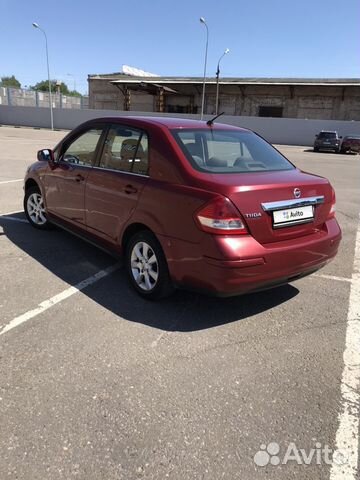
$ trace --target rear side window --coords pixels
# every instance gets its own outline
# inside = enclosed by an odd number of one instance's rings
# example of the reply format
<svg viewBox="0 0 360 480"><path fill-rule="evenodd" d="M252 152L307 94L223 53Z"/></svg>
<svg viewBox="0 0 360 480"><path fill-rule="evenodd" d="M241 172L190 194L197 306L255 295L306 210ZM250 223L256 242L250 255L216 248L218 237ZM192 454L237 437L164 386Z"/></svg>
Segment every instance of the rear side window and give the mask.
<svg viewBox="0 0 360 480"><path fill-rule="evenodd" d="M99 165L102 168L146 175L148 171L148 139L146 133L138 130L118 125L111 125L108 131Z"/></svg>
<svg viewBox="0 0 360 480"><path fill-rule="evenodd" d="M212 173L235 173L258 172L281 170L288 170L296 168L291 163L269 144L259 136L251 132L247 132L232 130L202 130L173 130L172 133L188 159L194 168L201 171Z"/></svg>

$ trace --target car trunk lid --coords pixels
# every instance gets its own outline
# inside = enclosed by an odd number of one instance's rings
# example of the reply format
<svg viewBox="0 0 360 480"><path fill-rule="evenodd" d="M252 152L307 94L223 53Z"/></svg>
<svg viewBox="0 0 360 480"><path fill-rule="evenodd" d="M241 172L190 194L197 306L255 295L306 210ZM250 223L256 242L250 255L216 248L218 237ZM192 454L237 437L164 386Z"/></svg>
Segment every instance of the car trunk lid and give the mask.
<svg viewBox="0 0 360 480"><path fill-rule="evenodd" d="M277 242L315 233L321 229L329 214L332 200L332 188L326 179L300 171L296 168L291 170L227 175L223 174L211 175L213 177L207 187L228 197L238 209L245 220L251 235L262 244Z"/></svg>

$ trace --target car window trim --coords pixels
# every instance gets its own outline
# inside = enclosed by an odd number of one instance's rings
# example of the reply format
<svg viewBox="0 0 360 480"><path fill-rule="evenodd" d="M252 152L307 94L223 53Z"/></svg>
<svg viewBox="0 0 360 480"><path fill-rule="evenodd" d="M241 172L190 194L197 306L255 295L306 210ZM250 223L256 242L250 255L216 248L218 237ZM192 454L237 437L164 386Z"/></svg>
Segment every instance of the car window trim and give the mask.
<svg viewBox="0 0 360 480"><path fill-rule="evenodd" d="M90 167L94 170L106 171L110 172L114 172L120 174L132 175L147 178L149 178L149 174L141 174L128 171L120 170L113 169L99 166L93 166L95 167Z"/></svg>

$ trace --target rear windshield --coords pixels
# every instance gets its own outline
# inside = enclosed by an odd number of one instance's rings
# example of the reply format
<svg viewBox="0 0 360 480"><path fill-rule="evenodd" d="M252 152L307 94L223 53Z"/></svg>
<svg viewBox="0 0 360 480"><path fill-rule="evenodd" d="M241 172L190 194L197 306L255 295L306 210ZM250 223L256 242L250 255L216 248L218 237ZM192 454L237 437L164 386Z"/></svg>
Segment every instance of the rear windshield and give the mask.
<svg viewBox="0 0 360 480"><path fill-rule="evenodd" d="M334 132L321 132L318 136L318 138L325 139L332 139L336 138L336 133Z"/></svg>
<svg viewBox="0 0 360 480"><path fill-rule="evenodd" d="M193 167L200 171L212 173L233 173L262 172L280 170L288 170L296 168L269 144L257 135L251 132L247 132L231 130L214 130L210 129L202 130L189 130L173 130L172 133Z"/></svg>

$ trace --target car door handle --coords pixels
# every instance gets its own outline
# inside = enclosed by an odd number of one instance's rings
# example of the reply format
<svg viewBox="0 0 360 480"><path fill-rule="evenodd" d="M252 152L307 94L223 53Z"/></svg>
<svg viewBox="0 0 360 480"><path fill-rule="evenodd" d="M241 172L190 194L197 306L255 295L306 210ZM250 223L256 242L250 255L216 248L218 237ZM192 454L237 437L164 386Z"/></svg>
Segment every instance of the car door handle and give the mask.
<svg viewBox="0 0 360 480"><path fill-rule="evenodd" d="M133 186L129 184L130 185L126 185L124 189L125 193L128 194L136 193L138 189Z"/></svg>
<svg viewBox="0 0 360 480"><path fill-rule="evenodd" d="M84 181L85 180L85 176L84 178L81 174L79 174L75 176L75 181L79 183L80 182Z"/></svg>

